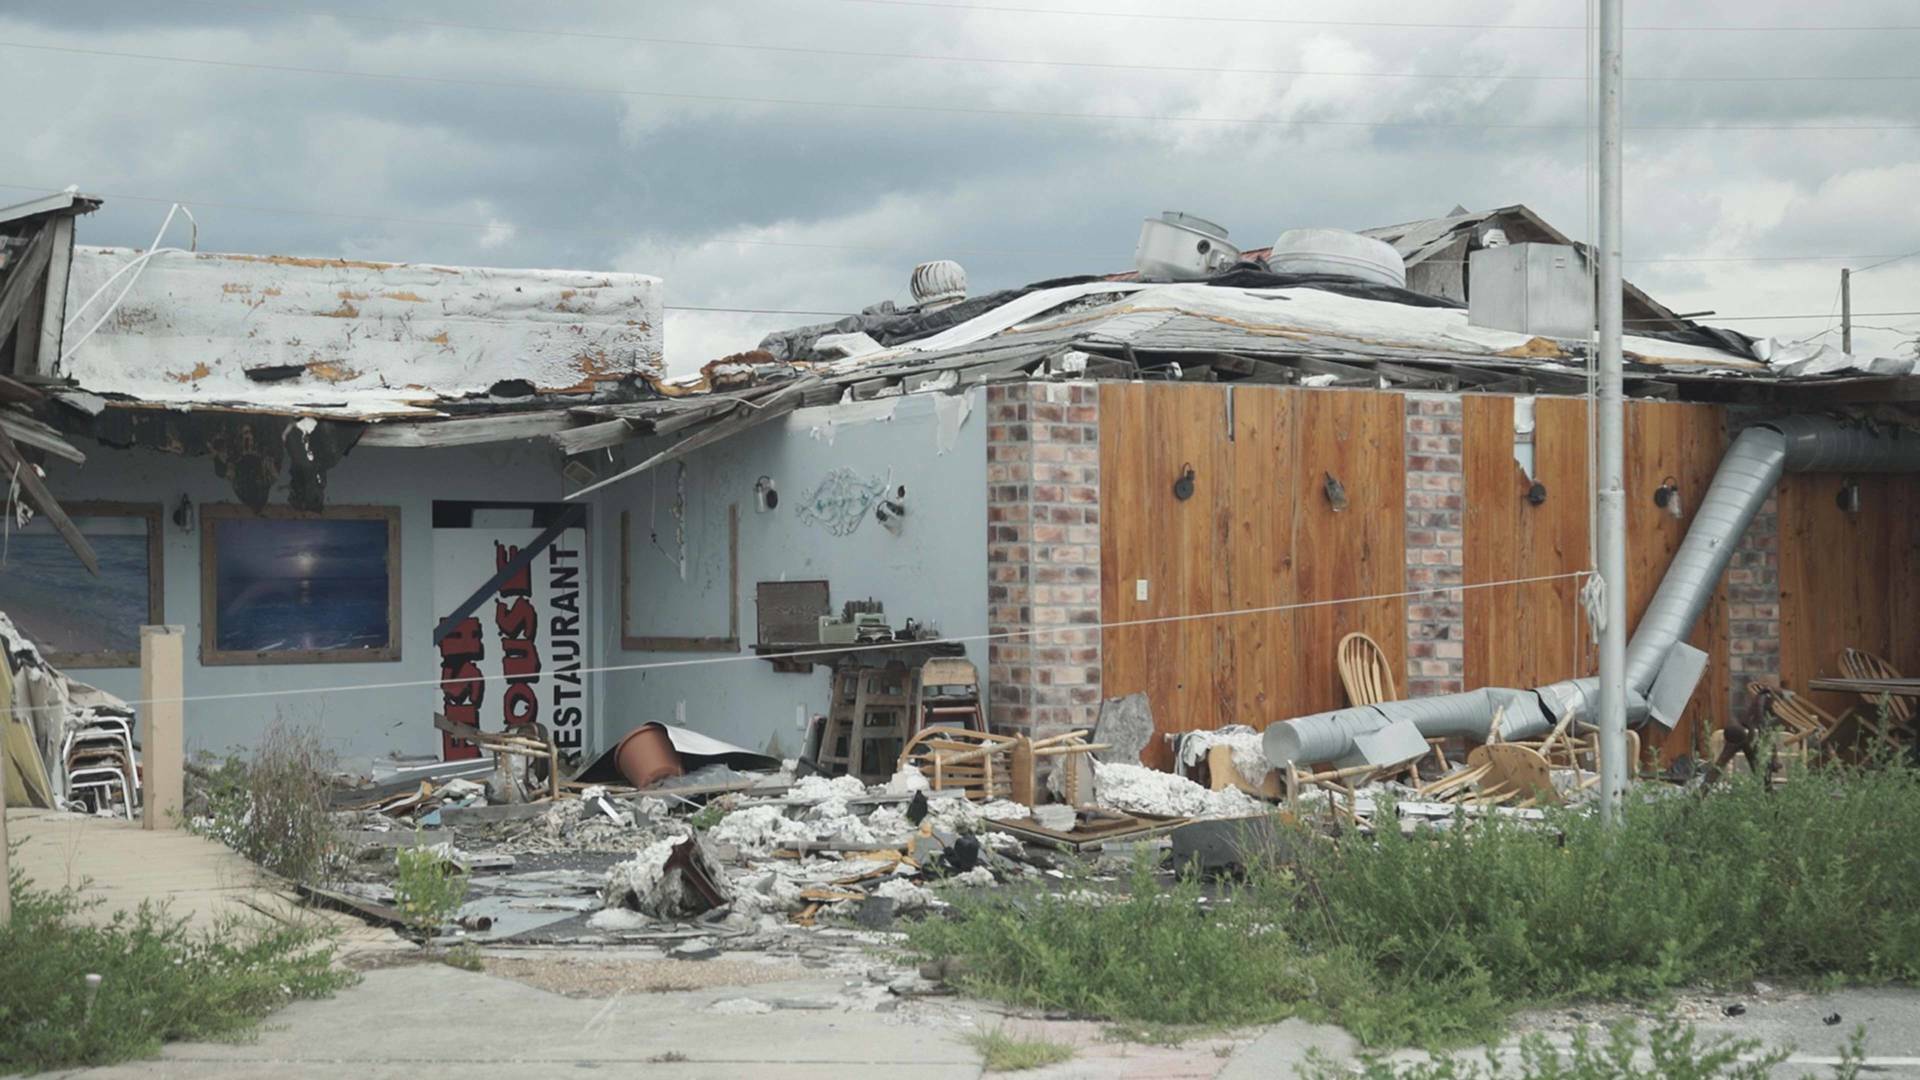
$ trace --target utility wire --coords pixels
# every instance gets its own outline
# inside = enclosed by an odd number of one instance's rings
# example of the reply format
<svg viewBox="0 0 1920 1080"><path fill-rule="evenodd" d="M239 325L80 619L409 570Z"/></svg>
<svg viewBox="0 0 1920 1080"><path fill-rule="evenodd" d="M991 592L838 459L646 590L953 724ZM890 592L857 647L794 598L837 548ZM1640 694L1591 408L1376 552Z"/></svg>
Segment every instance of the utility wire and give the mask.
<svg viewBox="0 0 1920 1080"><path fill-rule="evenodd" d="M1582 32L1587 28L1580 24L1481 23L1330 20L1259 16L1240 16L1100 10L1079 10L994 4L957 3L950 0L839 0L839 2L879 6L986 13L1031 14L1091 18L1166 21L1351 27L1356 28L1447 30L1496 30ZM1920 30L1920 25L1714 25L1694 26L1660 25L1626 26L1627 31L1704 33L1719 32L1869 32Z"/></svg>
<svg viewBox="0 0 1920 1080"><path fill-rule="evenodd" d="M1059 120L1118 121L1271 127L1395 128L1399 129L1580 131L1580 124L1312 119L1139 113L1107 113L888 102L866 102L678 92L310 67L4 41L0 47L33 51L274 72L356 78L411 83L628 97L732 105L770 106L955 115L996 116ZM1920 124L1801 125L1770 124L1639 124L1626 127L1638 131L1758 132L1794 131L1817 132L1857 131L1874 132L1920 130Z"/></svg>
<svg viewBox="0 0 1920 1080"><path fill-rule="evenodd" d="M1897 255L1883 258L1879 261L1852 271L1853 274L1858 274L1873 270L1894 263L1920 255L1920 250L1916 250Z"/></svg>
<svg viewBox="0 0 1920 1080"><path fill-rule="evenodd" d="M284 207L177 197L166 197L89 189L86 193L108 199L230 210L284 217L314 217L384 224L483 231L500 227L501 222L422 218L298 207ZM1890 260L1901 257L1871 254L1848 255L1731 255L1642 257L1625 260L1634 263L1717 263ZM689 241L689 245L724 244L810 250L835 250L886 253L921 254L921 249L897 245L829 243L716 237ZM1091 265L1106 262L1122 266L1131 255L1088 255L1061 251L951 247L942 244L941 251L957 256L1060 258L1082 260ZM605 236L605 227L512 222L515 231L542 232ZM61 186L0 182L0 189L42 193L59 190Z"/></svg>
<svg viewBox="0 0 1920 1080"><path fill-rule="evenodd" d="M1592 572L1583 570L1555 574L1458 585L1439 586L1398 592L1236 609L1227 609L1088 624L1055 626L918 640L916 644L966 644L1018 639L1042 639L1064 634L1195 622L1447 594L1457 594L1514 585L1540 584L1584 578ZM407 689L495 682L524 677L501 673L443 680L439 678L317 687L289 688L123 701L129 706L285 697L358 691ZM586 675L742 663L759 663L767 659L756 653L748 652L707 657L580 668L570 674ZM899 641L830 646L779 654L781 658L792 659L898 649ZM14 706L16 712L65 709L67 704Z"/></svg>
<svg viewBox="0 0 1920 1080"><path fill-rule="evenodd" d="M1773 320L1833 319L1832 313L1809 313L1807 314L1765 314L1730 316L1703 316L1696 320L1687 320L1701 322L1764 321ZM1869 317L1874 318L1920 316L1920 311L1898 311L1894 312L1862 312L1854 313L1854 318ZM1664 319L1628 319L1629 324L1665 323L1672 320Z"/></svg>
<svg viewBox="0 0 1920 1080"><path fill-rule="evenodd" d="M400 26L676 47L730 50L797 55L815 59L826 56L856 59L1123 71L1144 71L1186 74L1490 81L1580 82L1585 76L1538 73L1465 72L1396 72L1158 64L993 56L976 56L787 45L572 30L316 10L296 6L239 2L235 0L174 0L199 6ZM1920 81L1920 74L1770 75L1628 75L1628 81L1670 83L1682 82L1715 83L1810 82L1828 81L1863 82Z"/></svg>

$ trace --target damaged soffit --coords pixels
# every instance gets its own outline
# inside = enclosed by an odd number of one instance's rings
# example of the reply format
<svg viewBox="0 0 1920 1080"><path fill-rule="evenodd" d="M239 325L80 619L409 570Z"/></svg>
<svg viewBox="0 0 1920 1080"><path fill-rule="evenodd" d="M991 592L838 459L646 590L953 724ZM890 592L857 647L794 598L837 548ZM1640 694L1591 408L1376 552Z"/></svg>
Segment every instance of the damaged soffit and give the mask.
<svg viewBox="0 0 1920 1080"><path fill-rule="evenodd" d="M662 283L656 276L595 271L502 269L198 252L162 253L135 267L140 251L83 246L73 252L69 311L99 293L74 327L75 336L106 314L95 333L73 346L56 371L81 391L129 405L209 407L356 420L433 417L445 403L491 395L591 394L609 384L658 378L662 369ZM107 306L131 278L132 286L117 304Z"/></svg>

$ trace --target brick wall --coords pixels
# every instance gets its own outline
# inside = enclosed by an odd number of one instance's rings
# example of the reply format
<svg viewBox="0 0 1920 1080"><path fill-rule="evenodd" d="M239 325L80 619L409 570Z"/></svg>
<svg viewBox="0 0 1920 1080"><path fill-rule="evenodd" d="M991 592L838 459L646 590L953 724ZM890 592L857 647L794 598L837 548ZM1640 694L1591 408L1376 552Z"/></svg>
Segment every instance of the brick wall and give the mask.
<svg viewBox="0 0 1920 1080"><path fill-rule="evenodd" d="M987 479L989 634L997 635L988 645L989 720L994 730L1044 732L1094 723L1102 695L1098 390L1094 384L1017 383L991 385L987 391Z"/></svg>
<svg viewBox="0 0 1920 1080"><path fill-rule="evenodd" d="M1756 680L1778 684L1780 675L1780 554L1778 490L1769 496L1734 550L1728 575L1731 716L1740 717L1747 703L1746 683Z"/></svg>
<svg viewBox="0 0 1920 1080"><path fill-rule="evenodd" d="M1405 493L1406 588L1409 592L1462 584L1464 577L1465 482L1463 464L1464 422L1460 397L1452 395L1409 394L1405 396L1406 437L1404 442L1407 474ZM1407 695L1417 697L1456 692L1464 689L1464 622L1462 597L1458 593L1407 597Z"/></svg>

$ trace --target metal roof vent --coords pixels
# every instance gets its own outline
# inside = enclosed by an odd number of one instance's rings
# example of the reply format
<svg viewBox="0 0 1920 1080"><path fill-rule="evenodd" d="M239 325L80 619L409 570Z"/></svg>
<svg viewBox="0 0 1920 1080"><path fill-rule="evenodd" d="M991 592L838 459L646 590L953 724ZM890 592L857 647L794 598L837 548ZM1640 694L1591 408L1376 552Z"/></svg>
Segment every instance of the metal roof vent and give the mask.
<svg viewBox="0 0 1920 1080"><path fill-rule="evenodd" d="M1406 286L1406 262L1391 244L1342 229L1307 228L1286 230L1276 240L1267 258L1268 268L1276 274L1316 274L1343 277L1402 288Z"/></svg>
<svg viewBox="0 0 1920 1080"><path fill-rule="evenodd" d="M1203 280L1232 266L1239 259L1240 251L1228 242L1225 228L1203 218L1175 211L1168 211L1143 222L1135 254L1135 267L1144 281L1188 281Z"/></svg>
<svg viewBox="0 0 1920 1080"><path fill-rule="evenodd" d="M953 260L936 260L917 265L911 274L911 292L917 307L923 310L936 310L959 302L967 296L967 276L963 267Z"/></svg>

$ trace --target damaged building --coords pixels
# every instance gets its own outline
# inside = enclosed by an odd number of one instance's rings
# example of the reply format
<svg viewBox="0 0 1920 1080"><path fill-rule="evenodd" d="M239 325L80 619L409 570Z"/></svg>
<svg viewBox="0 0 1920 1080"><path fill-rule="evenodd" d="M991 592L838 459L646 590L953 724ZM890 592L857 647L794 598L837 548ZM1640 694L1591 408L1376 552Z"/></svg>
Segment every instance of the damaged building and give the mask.
<svg viewBox="0 0 1920 1080"><path fill-rule="evenodd" d="M14 533L0 604L54 661L102 689L137 698L135 629L144 622L187 626L190 745L245 745L278 716L314 725L351 753L461 756L477 752L457 729L541 726L561 748L590 758L655 720L779 757L810 756L883 780L922 710L977 697L980 727L1038 734L1091 725L1102 701L1144 692L1158 733L1278 722L1355 705L1335 655L1356 634L1375 648L1383 700L1575 682L1595 671L1581 588L1589 559L1588 345L1592 293L1585 251L1522 206L1357 232L1293 230L1268 249L1242 251L1212 222L1174 213L1144 223L1136 268L969 296L959 266L930 262L912 275L914 303L784 332L677 381L661 368L662 282L640 274L506 270L86 247L73 224L98 199L0 212L7 231L51 253L18 265L32 314L6 342L11 393L30 403L48 486L103 562L91 576L35 522ZM1823 467L1817 458L1785 475L1734 533L1715 542L1729 562L1680 632L1705 661L1644 741L1667 760L1701 753L1756 680L1806 692L1852 646L1920 670L1920 640L1896 616L1920 601L1920 480L1909 472ZM1740 431L1788 413L1910 444L1912 366L1784 345L1698 325L1628 287L1629 617L1649 609ZM1166 768L1174 749L1154 737L1143 758Z"/></svg>

